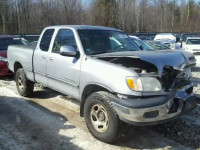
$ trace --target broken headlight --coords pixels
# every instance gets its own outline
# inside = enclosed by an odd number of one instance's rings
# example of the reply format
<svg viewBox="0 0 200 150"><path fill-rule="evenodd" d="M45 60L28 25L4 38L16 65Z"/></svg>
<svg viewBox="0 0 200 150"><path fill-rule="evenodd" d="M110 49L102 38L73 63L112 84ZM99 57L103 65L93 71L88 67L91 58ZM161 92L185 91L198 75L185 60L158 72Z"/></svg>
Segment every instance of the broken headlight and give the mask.
<svg viewBox="0 0 200 150"><path fill-rule="evenodd" d="M147 92L156 91L161 91L162 89L161 84L156 78L150 77L127 77L126 80L128 86L131 90L138 91L143 91Z"/></svg>

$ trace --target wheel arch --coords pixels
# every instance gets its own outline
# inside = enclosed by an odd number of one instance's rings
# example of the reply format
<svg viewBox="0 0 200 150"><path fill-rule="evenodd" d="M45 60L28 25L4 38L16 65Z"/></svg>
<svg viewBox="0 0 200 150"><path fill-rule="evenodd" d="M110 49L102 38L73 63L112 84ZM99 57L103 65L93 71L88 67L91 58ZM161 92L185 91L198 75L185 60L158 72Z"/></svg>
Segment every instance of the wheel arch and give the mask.
<svg viewBox="0 0 200 150"><path fill-rule="evenodd" d="M83 117L84 115L83 116L84 108L84 104L88 96L95 92L100 91L105 91L110 93L114 93L111 89L103 85L94 83L92 84L88 84L84 89L82 93L81 100L80 112L80 116Z"/></svg>
<svg viewBox="0 0 200 150"><path fill-rule="evenodd" d="M14 73L16 73L19 68L23 68L23 66L20 62L16 61L14 64Z"/></svg>

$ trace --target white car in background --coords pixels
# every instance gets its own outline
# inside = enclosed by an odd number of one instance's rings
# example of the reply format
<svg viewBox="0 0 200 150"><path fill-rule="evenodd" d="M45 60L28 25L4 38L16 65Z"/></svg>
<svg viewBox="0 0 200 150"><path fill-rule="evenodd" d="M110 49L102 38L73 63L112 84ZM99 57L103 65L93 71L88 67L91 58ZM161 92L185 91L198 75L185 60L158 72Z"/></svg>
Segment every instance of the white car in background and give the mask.
<svg viewBox="0 0 200 150"><path fill-rule="evenodd" d="M193 53L195 56L197 61L197 65L200 66L200 37L188 37L186 40L186 42L183 42L182 46L183 50Z"/></svg>
<svg viewBox="0 0 200 150"><path fill-rule="evenodd" d="M183 48L183 50L190 52L196 55L200 55L200 37L188 37L186 40L186 42L183 42L182 46Z"/></svg>
<svg viewBox="0 0 200 150"><path fill-rule="evenodd" d="M154 39L155 41L159 41L163 44L168 45L166 46L170 47L170 49L175 49L176 47L176 37L171 33L160 33L156 35Z"/></svg>

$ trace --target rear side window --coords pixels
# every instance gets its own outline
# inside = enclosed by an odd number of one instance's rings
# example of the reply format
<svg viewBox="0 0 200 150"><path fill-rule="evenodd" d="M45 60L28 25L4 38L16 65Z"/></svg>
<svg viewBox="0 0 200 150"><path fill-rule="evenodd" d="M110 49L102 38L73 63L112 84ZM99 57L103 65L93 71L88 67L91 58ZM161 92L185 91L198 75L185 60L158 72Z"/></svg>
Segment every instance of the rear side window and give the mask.
<svg viewBox="0 0 200 150"><path fill-rule="evenodd" d="M43 51L48 51L50 44L54 31L54 29L47 29L44 33L40 43L40 49Z"/></svg>

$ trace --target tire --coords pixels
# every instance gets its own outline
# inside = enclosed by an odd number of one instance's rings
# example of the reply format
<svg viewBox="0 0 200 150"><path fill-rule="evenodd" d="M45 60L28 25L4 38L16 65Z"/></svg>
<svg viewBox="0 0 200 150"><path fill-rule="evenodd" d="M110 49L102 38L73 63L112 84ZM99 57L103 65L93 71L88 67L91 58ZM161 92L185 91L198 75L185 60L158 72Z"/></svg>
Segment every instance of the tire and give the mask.
<svg viewBox="0 0 200 150"><path fill-rule="evenodd" d="M101 91L100 92L96 92L90 95L86 100L84 106L84 115L85 121L89 131L95 138L106 143L110 143L110 144L116 141L120 138L122 129L121 125L121 121L118 116L112 105L110 101L110 96L114 96L113 95L107 92ZM94 124L98 122L105 124L101 126L101 124L97 125Z"/></svg>
<svg viewBox="0 0 200 150"><path fill-rule="evenodd" d="M20 68L21 69L18 69L15 76L16 86L18 91L21 96L26 96L24 97L30 96L33 92L34 87L34 83L26 78L26 76L24 72L24 69Z"/></svg>

